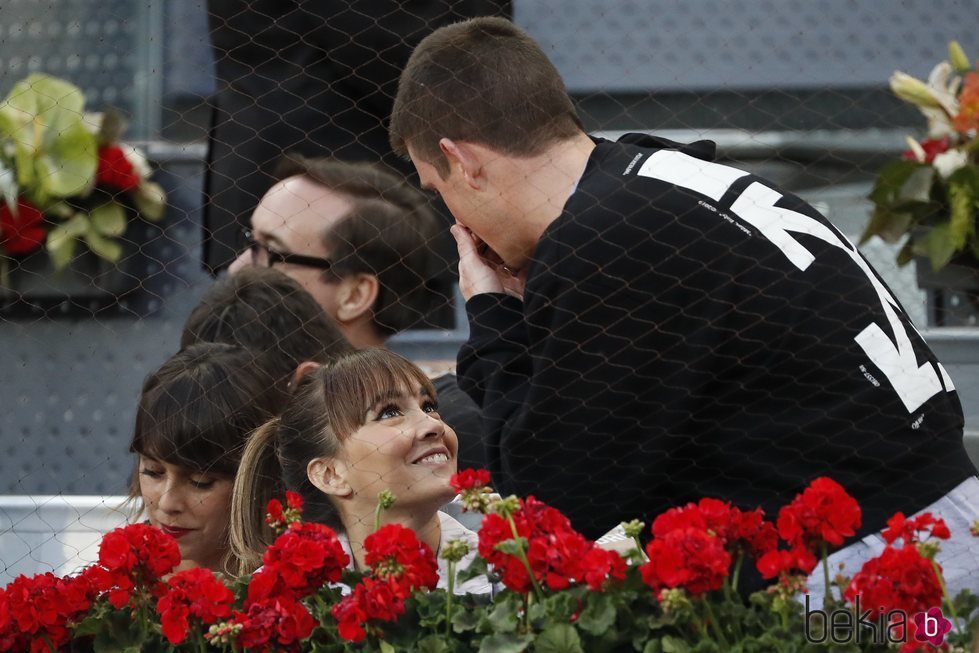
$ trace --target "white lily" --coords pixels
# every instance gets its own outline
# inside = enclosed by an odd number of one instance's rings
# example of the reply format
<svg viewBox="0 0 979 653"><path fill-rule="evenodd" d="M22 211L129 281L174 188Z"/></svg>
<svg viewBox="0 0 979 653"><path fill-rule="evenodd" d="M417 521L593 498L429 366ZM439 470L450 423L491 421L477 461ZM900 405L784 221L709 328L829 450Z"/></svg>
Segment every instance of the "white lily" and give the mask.
<svg viewBox="0 0 979 653"><path fill-rule="evenodd" d="M965 166L968 162L968 154L962 149L952 149L935 156L932 164L941 176L946 179L957 170Z"/></svg>
<svg viewBox="0 0 979 653"><path fill-rule="evenodd" d="M0 195L12 212L15 211L18 193L18 187L15 172L5 166L0 161Z"/></svg>
<svg viewBox="0 0 979 653"><path fill-rule="evenodd" d="M152 174L152 170L148 162L146 155L139 149L125 143L120 143L119 145L123 152L126 158L133 167L135 171L139 176L141 180L145 180Z"/></svg>

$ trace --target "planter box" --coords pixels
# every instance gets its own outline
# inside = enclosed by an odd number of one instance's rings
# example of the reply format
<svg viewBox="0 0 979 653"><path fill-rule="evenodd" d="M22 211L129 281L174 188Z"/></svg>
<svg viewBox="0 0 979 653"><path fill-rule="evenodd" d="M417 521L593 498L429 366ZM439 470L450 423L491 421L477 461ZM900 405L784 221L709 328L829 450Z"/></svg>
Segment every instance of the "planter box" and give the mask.
<svg viewBox="0 0 979 653"><path fill-rule="evenodd" d="M0 315L5 317L46 316L90 316L94 313L117 305L140 287L140 278L136 261L139 257L138 248L132 244L126 244L121 261L110 263L81 248L67 268L55 271L46 250L41 249L19 259L7 259L9 272L5 286L0 280Z"/></svg>
<svg viewBox="0 0 979 653"><path fill-rule="evenodd" d="M918 286L926 291L928 322L929 326L979 326L979 262L969 264L975 259L962 257L957 259L937 272L933 270L930 261L926 259L915 259Z"/></svg>

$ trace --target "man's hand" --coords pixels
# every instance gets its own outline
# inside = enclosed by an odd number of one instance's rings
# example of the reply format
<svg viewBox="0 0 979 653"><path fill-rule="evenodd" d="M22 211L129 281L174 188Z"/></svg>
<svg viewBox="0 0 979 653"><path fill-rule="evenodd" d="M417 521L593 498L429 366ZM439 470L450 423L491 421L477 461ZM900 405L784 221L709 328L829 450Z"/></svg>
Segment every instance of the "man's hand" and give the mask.
<svg viewBox="0 0 979 653"><path fill-rule="evenodd" d="M450 230L456 241L460 258L459 267L459 278L460 290L465 300L469 300L474 295L485 293L504 293L522 299L526 275L524 271L513 272L506 268L499 256L463 225L455 224Z"/></svg>

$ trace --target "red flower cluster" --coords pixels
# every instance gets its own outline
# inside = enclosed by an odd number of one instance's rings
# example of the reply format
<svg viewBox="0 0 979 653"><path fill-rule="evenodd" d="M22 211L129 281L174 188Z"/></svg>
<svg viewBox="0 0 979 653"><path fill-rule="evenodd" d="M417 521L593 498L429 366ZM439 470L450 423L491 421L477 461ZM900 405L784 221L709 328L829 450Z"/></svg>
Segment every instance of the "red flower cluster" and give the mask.
<svg viewBox="0 0 979 653"><path fill-rule="evenodd" d="M359 642L365 639L367 632L364 625L369 620L393 622L405 611L404 603L407 595L393 577L377 579L368 576L355 587L352 593L333 606L332 613L338 624L338 632L341 637L351 642Z"/></svg>
<svg viewBox="0 0 979 653"><path fill-rule="evenodd" d="M136 189L142 180L120 146L111 145L99 147L96 175L96 184L104 185L122 191L130 191Z"/></svg>
<svg viewBox="0 0 979 653"><path fill-rule="evenodd" d="M254 574L249 585L249 600L257 600L281 596L297 599L310 595L325 584L338 582L343 571L349 563L349 559L333 529L321 524L294 522L267 550L263 558L264 566Z"/></svg>
<svg viewBox="0 0 979 653"><path fill-rule="evenodd" d="M682 587L694 596L709 591L719 589L728 575L732 557L725 548L722 539L703 528L681 526L654 539L645 547L649 561L639 568L644 581L657 592L664 588Z"/></svg>
<svg viewBox="0 0 979 653"><path fill-rule="evenodd" d="M662 538L672 531L687 527L705 530L717 537L732 556L747 554L760 557L776 548L778 536L774 526L764 519L764 512L760 509L749 511L743 511L726 502L711 498L703 498L696 504L690 503L683 507L671 509L657 517L653 523L652 530L654 537Z"/></svg>
<svg viewBox="0 0 979 653"><path fill-rule="evenodd" d="M512 516L513 523L496 513L486 515L479 533L478 553L498 570L506 587L525 594L532 589L533 583L526 567L519 556L499 550L497 545L519 537L526 541L526 558L537 582L545 582L550 589L559 590L566 588L572 583L587 583L592 589L600 590L609 578L624 579L627 564L618 553L601 549L573 529L568 519L557 510L529 496L520 502L520 507Z"/></svg>
<svg viewBox="0 0 979 653"><path fill-rule="evenodd" d="M429 546L419 540L413 530L397 524L387 524L365 538L365 561L377 578L394 578L406 593L419 588L434 589L438 582L438 569L435 557Z"/></svg>
<svg viewBox="0 0 979 653"><path fill-rule="evenodd" d="M132 524L114 530L104 536L99 549L99 563L109 577L100 579L102 584L108 583L110 590L107 598L114 607L120 608L128 603L132 592L139 585L155 588L161 577L171 572L181 562L180 553L176 540L149 524Z"/></svg>
<svg viewBox="0 0 979 653"><path fill-rule="evenodd" d="M932 561L925 557L913 545L896 548L887 546L880 556L867 561L851 581L844 594L846 600L853 601L858 595L862 605L878 614L881 607L886 612L890 610L901 610L908 615L927 610L933 606L940 605L943 595Z"/></svg>
<svg viewBox="0 0 979 653"><path fill-rule="evenodd" d="M232 627L237 625L242 627L235 637L238 650L246 649L252 651L299 651L302 640L308 638L317 624L306 608L298 602L288 598L281 597L252 602L247 605L244 612L236 611L227 625Z"/></svg>
<svg viewBox="0 0 979 653"><path fill-rule="evenodd" d="M816 550L822 542L838 547L849 537L853 536L861 523L861 511L856 501L837 482L825 477L816 479L799 495L791 503L780 510L777 524L780 537L788 542L792 548L803 547L810 550Z"/></svg>
<svg viewBox="0 0 979 653"><path fill-rule="evenodd" d="M286 491L286 506L285 510L278 499L271 499L267 505L266 523L278 532L287 528L290 524L295 523L301 520L301 516L303 504L303 498L298 494L291 491Z"/></svg>
<svg viewBox="0 0 979 653"><path fill-rule="evenodd" d="M350 641L362 641L366 636L364 625L368 620L395 621L404 611L404 602L414 590L423 588L435 589L438 582L438 569L435 557L428 545L418 540L414 531L398 524L387 524L365 538L365 562L371 569L371 576L365 578L345 597L332 608L332 614L337 619L340 636Z"/></svg>
<svg viewBox="0 0 979 653"><path fill-rule="evenodd" d="M43 213L24 199L19 199L13 211L5 202L0 202L0 248L10 255L19 255L29 253L42 245L46 237L46 230L43 223Z"/></svg>
<svg viewBox="0 0 979 653"><path fill-rule="evenodd" d="M951 535L949 530L943 519L934 517L931 513L926 512L910 519L906 518L902 512L898 512L887 521L887 527L881 534L887 544L893 544L898 538L903 539L905 545L916 543L932 537L940 539L949 539Z"/></svg>
<svg viewBox="0 0 979 653"><path fill-rule="evenodd" d="M70 640L69 624L81 619L91 606L93 589L84 576L59 578L50 572L29 577L19 576L5 588L0 588L0 651L29 651L33 653L49 653L48 640L56 650L66 645Z"/></svg>
<svg viewBox="0 0 979 653"><path fill-rule="evenodd" d="M488 486L490 482L490 474L488 470L482 469L466 469L455 474L450 478L450 483L458 494L467 490L478 489Z"/></svg>
<svg viewBox="0 0 979 653"><path fill-rule="evenodd" d="M781 550L771 550L756 560L756 566L764 579L801 574L808 576L818 564L817 558L808 549L797 547L789 551Z"/></svg>
<svg viewBox="0 0 979 653"><path fill-rule="evenodd" d="M103 537L99 551L99 566L86 569L94 583L104 590L108 590L108 600L117 609L127 604L134 589L142 585L155 591L161 577L171 572L181 561L177 540L148 524L133 524L113 530Z"/></svg>
<svg viewBox="0 0 979 653"><path fill-rule="evenodd" d="M208 625L231 615L231 607L234 602L234 596L230 589L207 568L192 568L173 575L169 580L157 604L157 611L160 616L163 634L172 645L180 644L187 638L190 618L197 620L201 624Z"/></svg>

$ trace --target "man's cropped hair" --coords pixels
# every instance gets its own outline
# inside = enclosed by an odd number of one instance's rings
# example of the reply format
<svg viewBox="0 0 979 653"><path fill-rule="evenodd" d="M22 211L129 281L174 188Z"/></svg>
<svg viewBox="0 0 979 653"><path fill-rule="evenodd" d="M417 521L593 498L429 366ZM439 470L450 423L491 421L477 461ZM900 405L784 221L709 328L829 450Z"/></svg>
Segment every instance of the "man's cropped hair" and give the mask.
<svg viewBox="0 0 979 653"><path fill-rule="evenodd" d="M396 175L372 164L344 162L323 158L311 158L290 154L281 161L276 172L280 181L294 176L302 176L346 198L352 205L350 211L331 228L324 230L321 238L334 266L324 274L342 278L364 273L374 275L379 281L379 292L373 308L374 326L380 336L386 338L413 326L418 326L435 307L433 303L442 297L441 274L449 263L436 253L435 244L443 227L431 208L427 197Z"/></svg>
<svg viewBox="0 0 979 653"><path fill-rule="evenodd" d="M416 156L433 166L444 179L448 174L448 163L439 146L440 137L478 143L512 156L535 156L556 142L569 139L584 130L559 73L535 41L511 22L503 18L481 17L443 27L423 39L413 52L401 76L390 123L391 144L395 152L407 156L409 145Z"/></svg>

